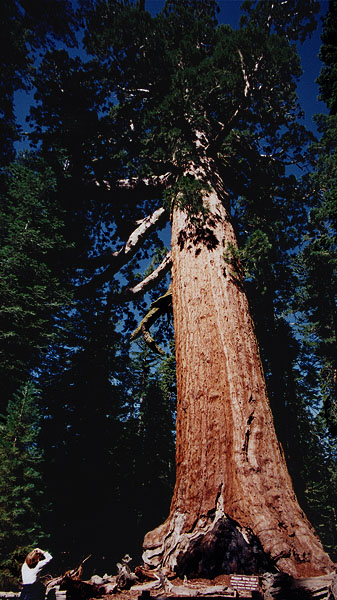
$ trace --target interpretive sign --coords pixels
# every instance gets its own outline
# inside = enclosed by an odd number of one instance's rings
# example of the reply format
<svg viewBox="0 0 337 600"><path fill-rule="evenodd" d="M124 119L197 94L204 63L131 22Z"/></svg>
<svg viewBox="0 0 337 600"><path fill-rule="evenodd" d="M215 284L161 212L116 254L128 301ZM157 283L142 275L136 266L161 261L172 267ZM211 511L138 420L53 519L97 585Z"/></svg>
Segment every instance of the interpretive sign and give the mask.
<svg viewBox="0 0 337 600"><path fill-rule="evenodd" d="M250 591L254 591L259 590L259 576L236 575L232 575L230 579L230 587L233 589L244 592L245 591L249 592Z"/></svg>

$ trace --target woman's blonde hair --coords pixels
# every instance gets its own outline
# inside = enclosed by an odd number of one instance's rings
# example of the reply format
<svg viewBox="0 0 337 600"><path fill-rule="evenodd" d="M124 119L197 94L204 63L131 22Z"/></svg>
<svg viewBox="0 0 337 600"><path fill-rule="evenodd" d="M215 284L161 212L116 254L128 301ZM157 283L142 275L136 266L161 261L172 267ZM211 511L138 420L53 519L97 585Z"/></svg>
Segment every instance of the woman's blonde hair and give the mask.
<svg viewBox="0 0 337 600"><path fill-rule="evenodd" d="M35 568L39 561L44 558L44 555L37 549L35 549L29 553L26 557L25 561L27 564L29 568Z"/></svg>

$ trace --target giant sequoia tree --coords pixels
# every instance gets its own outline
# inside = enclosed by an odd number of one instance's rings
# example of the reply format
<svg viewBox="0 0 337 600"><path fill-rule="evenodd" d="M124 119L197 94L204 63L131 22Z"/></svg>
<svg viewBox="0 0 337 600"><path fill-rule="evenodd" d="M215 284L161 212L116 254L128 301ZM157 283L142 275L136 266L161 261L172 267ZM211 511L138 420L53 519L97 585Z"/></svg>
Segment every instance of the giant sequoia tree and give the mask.
<svg viewBox="0 0 337 600"><path fill-rule="evenodd" d="M136 300L172 268L172 296L177 362L177 418L176 483L169 516L164 524L145 536L143 560L151 566L168 565L180 574L211 576L223 572L252 572L275 568L299 576L329 572L333 565L298 504L274 428L258 348L244 286L244 277L232 214L234 199L241 198L243 208L250 202L263 203L260 219L267 218L269 204L277 197L282 204L285 190L281 183L286 163L300 163L308 137L300 122L300 112L296 96L296 81L301 71L294 43L312 31L317 3L298 0L279 2L245 2L245 16L238 31L216 23L216 4L211 0L167 1L162 12L153 18L144 8L144 2L83 0L81 4L86 26L85 46L94 59L87 67L61 53L49 54L42 65L43 79L37 80L37 107L33 112L36 139L42 139L42 150L58 173L63 202L72 203L74 218L81 217L80 201L89 203L94 246L92 252L82 258L78 290L79 297L97 290L106 300L106 310L115 302ZM170 219L172 228L171 251L147 279L130 284L129 260L146 255L154 229ZM161 310L168 294L152 307ZM293 186L293 196L298 197L295 179L287 182ZM118 272L124 276L124 280L114 278Z"/></svg>

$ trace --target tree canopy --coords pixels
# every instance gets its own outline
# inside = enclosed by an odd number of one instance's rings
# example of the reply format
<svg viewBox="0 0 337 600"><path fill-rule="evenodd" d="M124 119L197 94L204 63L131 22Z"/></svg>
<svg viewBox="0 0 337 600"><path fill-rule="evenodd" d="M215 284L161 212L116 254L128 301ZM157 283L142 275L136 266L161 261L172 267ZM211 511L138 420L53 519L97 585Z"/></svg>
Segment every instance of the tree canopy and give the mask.
<svg viewBox="0 0 337 600"><path fill-rule="evenodd" d="M5 0L2 6L1 27L1 45L2 67L0 76L1 120L0 138L1 142L1 166L14 157L14 142L20 138L21 132L17 125L15 117L14 94L19 90L28 90L31 85L32 76L35 68L35 61L40 51L47 47L52 47L61 40L72 46L76 44L75 29L75 19L71 4L68 0L38 0L33 4L24 0Z"/></svg>

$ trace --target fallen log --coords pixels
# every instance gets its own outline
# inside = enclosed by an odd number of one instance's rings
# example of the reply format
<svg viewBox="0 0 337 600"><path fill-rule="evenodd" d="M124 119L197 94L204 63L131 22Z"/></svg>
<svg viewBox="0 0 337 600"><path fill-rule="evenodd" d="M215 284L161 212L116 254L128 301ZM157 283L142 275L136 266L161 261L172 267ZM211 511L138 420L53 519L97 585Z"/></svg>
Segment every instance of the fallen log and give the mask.
<svg viewBox="0 0 337 600"><path fill-rule="evenodd" d="M52 588L61 587L62 582L65 577L69 577L75 580L80 580L83 574L83 566L86 561L92 556L88 555L87 557L83 559L75 569L69 570L62 575L55 578L48 579L48 581L45 581L46 589L46 596Z"/></svg>
<svg viewBox="0 0 337 600"><path fill-rule="evenodd" d="M158 580L159 572L168 579L173 579L177 577L176 573L167 568L164 567L160 569L151 569L145 566L135 566L135 573L139 581L154 580Z"/></svg>
<svg viewBox="0 0 337 600"><path fill-rule="evenodd" d="M89 598L93 598L101 596L103 592L100 585L82 580L83 572L83 564L92 556L90 555L83 559L75 569L69 570L60 576L49 580L46 586L46 595L50 598L53 596L52 592L58 590L67 592L67 597L71 600L89 600Z"/></svg>
<svg viewBox="0 0 337 600"><path fill-rule="evenodd" d="M76 568L72 570L66 571L65 575L69 577L74 580L81 580L83 575L83 566L86 561L90 559L92 555L90 554L80 562L80 564Z"/></svg>
<svg viewBox="0 0 337 600"><path fill-rule="evenodd" d="M100 587L96 584L91 584L87 582L78 579L74 579L68 575L65 575L61 585L61 589L66 590L67 594L67 599L74 600L88 600L91 598L96 598L102 596L102 591Z"/></svg>
<svg viewBox="0 0 337 600"><path fill-rule="evenodd" d="M109 594L115 593L117 590L116 576L113 576L106 574L101 577L97 575L93 575L87 583L98 585L100 593L104 595Z"/></svg>

